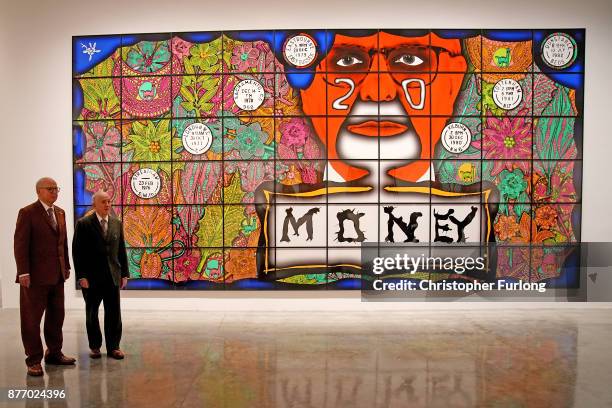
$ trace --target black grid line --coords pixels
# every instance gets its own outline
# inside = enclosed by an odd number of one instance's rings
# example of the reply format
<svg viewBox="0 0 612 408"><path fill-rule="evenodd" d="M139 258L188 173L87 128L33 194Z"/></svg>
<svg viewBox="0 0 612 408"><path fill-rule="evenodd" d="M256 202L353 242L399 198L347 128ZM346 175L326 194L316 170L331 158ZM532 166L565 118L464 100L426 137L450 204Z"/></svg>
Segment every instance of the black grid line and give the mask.
<svg viewBox="0 0 612 408"><path fill-rule="evenodd" d="M531 91L531 115L524 115L531 118L531 156L529 160L531 170L529 176L531 185L533 181L535 154L535 133L534 118L546 117L542 115L535 115L534 97L535 93L534 84L534 74L535 60L533 60L528 75L532 76ZM123 78L127 77L131 78L138 77L138 75L125 75L124 68L125 62L123 59L124 48L123 35L120 40L122 45L121 50L122 57L119 62L120 66L120 91L118 96L120 105L120 123L119 127L122 140L124 133L123 129L126 121L138 120L138 118L124 118L123 105ZM116 163L120 164L123 172L123 164L131 165L141 163L137 161L124 161L123 142L120 147L120 162L88 162L78 161L75 156L74 161L75 171L77 166L89 164L104 165ZM174 140L172 132L174 131L173 124L175 120L180 118L174 116L172 97L170 103L170 149L171 158L174 158ZM434 167L432 177L435 173L435 169L434 162L439 159L434 159L433 132L431 120L429 126L430 130L429 135L430 140L429 165L428 171L432 171L432 166ZM168 178L170 194L172 203L168 204L173 208L176 206L172 200L175 194L174 189L173 177L175 161L171 159L170 163L171 169L171 173ZM166 40L169 46L171 71L170 76L175 76L180 74L173 72L173 51L172 42L174 37L174 33L169 33L170 37ZM378 160L378 199L376 204L380 207L381 203L380 191L382 172L381 164L386 160ZM225 158L224 154L225 150L224 144L223 125L224 118L222 116L222 131L220 136L222 139L222 153L220 161L223 169L222 175L225 173L225 161L231 161ZM484 163L483 150L485 149L480 149L480 178L479 182L482 190L483 186ZM120 200L121 214L124 214L123 207L131 207L125 203L124 196L125 192L123 182L120 183ZM565 161L574 163L578 165L574 169L574 173L577 169L582 170L582 159L561 159L553 161L560 162ZM536 203L531 195L529 202L524 204L531 204L530 211L532 215L532 224L534 221L535 213L534 206L540 202ZM380 74L391 72L387 70L381 70L379 65L377 72L378 85L378 98L380 101ZM481 29L481 36L480 41L481 45L480 49L481 69L484 68L483 59L483 36L484 32ZM274 91L272 96L272 106L276 108L276 70L274 70ZM480 111L481 127L481 131L480 138L484 138L483 128L482 123L487 116L482 108ZM224 47L225 43L224 32L221 32L220 38L222 53L222 60L225 53ZM431 243L431 225L432 219L431 215L432 197L430 193L429 198L430 215L429 220L430 226L429 231L430 241ZM575 202L571 203L575 206L580 206L582 195L582 183L580 183L580 193ZM532 56L536 54L534 36L534 30L531 30ZM222 241L225 249L226 240L225 239L225 210L221 212L224 226L223 231L224 235ZM276 146L276 120L273 120L273 132L272 141ZM222 103L225 104L225 88L223 78L221 82ZM276 151L273 158L274 177L276 181L277 163ZM221 188L221 205L224 206L229 203L225 203L224 190L225 189ZM329 159L327 149L325 149L325 158L323 159L326 163L324 169L328 168ZM326 145L329 145L329 127L326 120ZM548 116L551 117L581 117L583 112L579 109L576 116ZM220 72L221 78L225 75L234 75L240 72L235 72ZM98 77L86 77L73 75L74 78L81 79L94 79ZM430 115L424 117L435 117L431 114L432 110L432 99L430 95L429 105L430 103ZM326 222L326 235L329 240L329 222ZM380 230L377 231L378 239L378 249L380 252ZM379 210L377 213L378 224L380 225L381 214ZM380 141L379 137L378 144L378 157L381 153ZM111 117L94 121L113 121ZM326 206L329 206L329 195L326 193ZM173 82L170 81L171 96L173 93ZM326 256L326 264L329 264L329 250ZM379 37L381 30L377 30L377 42L380 41ZM433 31L429 30L429 34L430 46L431 48L431 35ZM277 116L273 108L274 118L281 117L289 117L287 116ZM198 160L187 160L184 162L203 162ZM379 104L378 113L379 122L381 117L380 112L380 106ZM87 122L73 119L73 123ZM164 206L164 204L148 204L152 206ZM220 66L222 71L224 68L224 64L221 60ZM329 182L325 179L325 185L328 190ZM532 238L530 235L529 245L533 245ZM172 229L172 241L176 232ZM503 71L502 74L512 74L508 71ZM307 115L300 116L296 114L296 117L302 117L307 118ZM555 204L557 203L547 201L546 204ZM481 210L480 215L482 226L482 219L483 215ZM327 86L326 88L326 101L328 97ZM326 116L330 115L326 107ZM156 120L160 118L152 118L146 120ZM447 73L444 71L437 71L437 73ZM530 271L532 270L531 259L530 261ZM495 161L495 159L487 159L487 161ZM479 74L482 82L482 72ZM73 183L75 179L75 175L73 173ZM442 117L448 117L445 115L438 115ZM199 119L190 117L187 119ZM463 160L457 157L456 160ZM258 160L262 162L268 160ZM276 182L274 186L276 192ZM449 73L458 73L450 71ZM546 161L541 159L537 161ZM379 42L377 47L380 48ZM148 76L156 76L154 75L145 75ZM429 74L431 78L431 70ZM539 74L544 76L544 73ZM562 204L569 204L564 202ZM530 227L530 234L532 231ZM172 262L174 265L174 258Z"/></svg>

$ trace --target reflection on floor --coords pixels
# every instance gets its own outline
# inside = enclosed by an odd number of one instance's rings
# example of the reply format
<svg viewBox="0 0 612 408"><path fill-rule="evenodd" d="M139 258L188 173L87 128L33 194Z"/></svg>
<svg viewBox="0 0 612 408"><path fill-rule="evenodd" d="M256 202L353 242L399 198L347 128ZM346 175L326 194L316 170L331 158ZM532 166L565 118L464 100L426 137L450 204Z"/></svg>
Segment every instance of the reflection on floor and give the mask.
<svg viewBox="0 0 612 408"><path fill-rule="evenodd" d="M289 407L293 408L418 407L612 407L612 353L608 350L612 332L612 314L610 309L542 309L535 304L533 310L457 311L300 313L146 312L124 311L124 340L121 348L128 354L125 360L89 360L83 312L72 311L67 314L64 333L66 354L78 356L77 366L72 368L46 367L43 378L26 378L21 345L17 310L0 310L0 388L66 389L67 398L47 406L168 407ZM41 401L8 402L9 407L46 407ZM0 396L0 405L7 403L5 396Z"/></svg>

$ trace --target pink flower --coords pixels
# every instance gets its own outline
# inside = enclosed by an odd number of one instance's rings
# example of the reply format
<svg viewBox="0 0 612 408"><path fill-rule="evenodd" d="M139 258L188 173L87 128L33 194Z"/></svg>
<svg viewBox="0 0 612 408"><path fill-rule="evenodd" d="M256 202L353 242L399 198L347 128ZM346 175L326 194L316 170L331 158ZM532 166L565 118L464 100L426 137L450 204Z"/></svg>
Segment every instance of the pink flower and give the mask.
<svg viewBox="0 0 612 408"><path fill-rule="evenodd" d="M496 274L498 278L507 277L528 281L530 276L529 257L529 249L514 247L498 247L497 260L497 270Z"/></svg>
<svg viewBox="0 0 612 408"><path fill-rule="evenodd" d="M184 281L190 279L190 277L196 270L200 261L200 252L196 250L191 250L174 261L174 265L175 281L179 282Z"/></svg>
<svg viewBox="0 0 612 408"><path fill-rule="evenodd" d="M210 112L222 114L221 113L225 106L227 107L231 106L231 112L234 113L239 111L241 109L234 103L233 94L233 90L237 82L233 77L226 78L222 79L220 83L219 90L214 94L210 100L210 103L213 103L213 107L210 110Z"/></svg>
<svg viewBox="0 0 612 408"><path fill-rule="evenodd" d="M540 176L540 177L533 187L533 196L535 201L539 201L543 200L547 198L548 190L547 192L548 186L548 185L547 181L545 177Z"/></svg>
<svg viewBox="0 0 612 408"><path fill-rule="evenodd" d="M172 39L172 51L173 55L181 59L186 56L189 55L189 50L192 45L192 44L186 41L181 39L181 38L176 37Z"/></svg>
<svg viewBox="0 0 612 408"><path fill-rule="evenodd" d="M303 147L308 137L307 125L303 118L293 118L287 122L281 123L280 127L281 137L280 142L285 145L289 147Z"/></svg>
<svg viewBox="0 0 612 408"><path fill-rule="evenodd" d="M535 174L534 177L539 177L534 185L534 200L540 203L558 203L555 207L561 214L560 221L568 221L577 200L577 194L573 179L573 163L558 162L551 175L550 180L545 176Z"/></svg>
<svg viewBox="0 0 612 408"><path fill-rule="evenodd" d="M116 127L112 126L107 122L88 122L83 125L83 129L86 137L86 149L83 156L83 161L88 162L97 162L118 161L119 157L119 146L121 142L121 133Z"/></svg>
<svg viewBox="0 0 612 408"><path fill-rule="evenodd" d="M488 117L486 120L486 126L484 130L482 139L471 142L475 147L483 150L483 157L487 159L501 159L495 161L491 175L494 176L498 174L505 168L512 172L513 166L522 170L524 174L529 174L529 162L525 161L517 162L513 162L509 160L531 159L532 139L531 123L527 123L525 117L519 116L511 119L507 117Z"/></svg>
<svg viewBox="0 0 612 408"><path fill-rule="evenodd" d="M303 167L301 170L301 174L302 182L306 184L316 184L317 180L317 176L315 171L314 168L310 167Z"/></svg>
<svg viewBox="0 0 612 408"><path fill-rule="evenodd" d="M256 67L258 58L260 54L260 50L254 47L252 43L244 43L237 46L233 49L233 54L230 60L231 64L235 66L238 71L242 72L246 72L250 68Z"/></svg>
<svg viewBox="0 0 612 408"><path fill-rule="evenodd" d="M551 177L551 202L564 203L572 203L576 202L576 192L573 180L573 163L570 162L567 166L559 164Z"/></svg>

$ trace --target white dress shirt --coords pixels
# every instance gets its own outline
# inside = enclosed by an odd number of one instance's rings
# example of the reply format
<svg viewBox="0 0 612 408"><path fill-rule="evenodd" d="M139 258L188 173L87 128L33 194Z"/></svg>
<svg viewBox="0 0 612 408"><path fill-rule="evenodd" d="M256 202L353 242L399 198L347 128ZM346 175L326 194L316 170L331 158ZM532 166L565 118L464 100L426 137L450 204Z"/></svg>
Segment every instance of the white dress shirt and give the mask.
<svg viewBox="0 0 612 408"><path fill-rule="evenodd" d="M52 216L54 220L56 225L58 225L57 220L55 214L55 209L53 205L51 206L46 205L45 203L39 200L40 202L43 206L46 214L48 215L48 212L49 208L53 209Z"/></svg>
<svg viewBox="0 0 612 408"><path fill-rule="evenodd" d="M105 220L106 224L106 232L108 232L109 224L109 218L108 214L106 217L101 217L96 211L96 215L99 222L102 227L102 220Z"/></svg>

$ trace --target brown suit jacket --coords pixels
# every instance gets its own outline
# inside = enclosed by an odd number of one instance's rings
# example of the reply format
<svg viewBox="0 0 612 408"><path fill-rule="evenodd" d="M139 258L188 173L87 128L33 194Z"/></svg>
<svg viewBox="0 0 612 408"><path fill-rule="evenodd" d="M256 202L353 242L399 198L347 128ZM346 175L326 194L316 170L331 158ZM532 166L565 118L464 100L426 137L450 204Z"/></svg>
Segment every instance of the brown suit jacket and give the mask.
<svg viewBox="0 0 612 408"><path fill-rule="evenodd" d="M58 228L55 232L41 202L37 201L19 210L14 239L14 252L17 268L16 283L21 274L30 274L30 281L32 285L53 285L64 281L67 272L70 268L68 252L65 212L59 207L54 207Z"/></svg>

